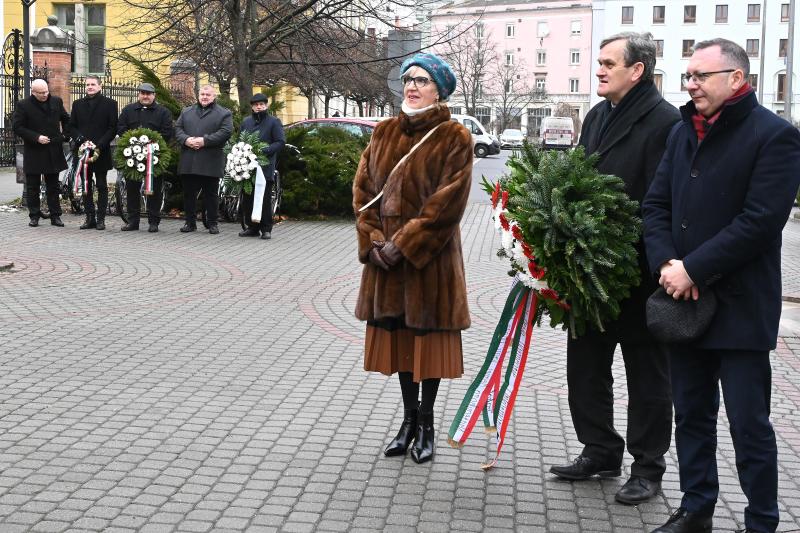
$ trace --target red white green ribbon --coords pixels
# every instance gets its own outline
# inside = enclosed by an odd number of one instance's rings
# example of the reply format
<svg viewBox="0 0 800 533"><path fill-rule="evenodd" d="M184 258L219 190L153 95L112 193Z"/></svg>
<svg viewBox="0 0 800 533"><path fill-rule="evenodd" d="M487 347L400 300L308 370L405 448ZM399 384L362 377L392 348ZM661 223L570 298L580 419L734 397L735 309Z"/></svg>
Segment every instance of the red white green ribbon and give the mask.
<svg viewBox="0 0 800 533"><path fill-rule="evenodd" d="M89 175L88 168L91 149L85 149L80 156L77 166L76 173L74 177L74 193L77 195L88 194L89 188Z"/></svg>
<svg viewBox="0 0 800 533"><path fill-rule="evenodd" d="M149 196L153 194L153 175L152 177L153 169L153 144L148 142L145 146L145 171L143 189L144 196Z"/></svg>
<svg viewBox="0 0 800 533"><path fill-rule="evenodd" d="M510 417L523 374L532 337L533 326L536 320L538 301L538 294L515 278L482 367L470 386L450 427L448 442L455 447L463 446L477 422L478 417L482 412L484 425L487 432L495 435L497 448L494 460L481 466L484 470L496 466L504 440ZM509 358L504 379L501 386L501 378L503 366L507 354Z"/></svg>

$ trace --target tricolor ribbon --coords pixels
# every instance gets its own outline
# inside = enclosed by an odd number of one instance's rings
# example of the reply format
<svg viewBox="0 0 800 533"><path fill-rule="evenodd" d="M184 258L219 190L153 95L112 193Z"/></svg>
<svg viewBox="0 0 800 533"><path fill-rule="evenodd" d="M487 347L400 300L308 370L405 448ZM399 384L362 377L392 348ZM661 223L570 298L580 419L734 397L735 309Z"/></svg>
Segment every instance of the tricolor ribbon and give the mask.
<svg viewBox="0 0 800 533"><path fill-rule="evenodd" d="M152 161L153 155L153 143L147 143L145 146L145 170L143 188L143 193L145 196L149 196L153 194L153 165Z"/></svg>
<svg viewBox="0 0 800 533"><path fill-rule="evenodd" d="M81 195L88 194L89 188L89 182L88 184L89 176L88 168L91 149L86 147L83 151L78 161L76 172L74 178L74 191L75 195Z"/></svg>
<svg viewBox="0 0 800 533"><path fill-rule="evenodd" d="M533 326L536 321L538 300L538 294L515 278L482 367L470 386L450 427L448 442L455 447L462 447L476 424L481 412L486 432L495 435L496 445L495 458L481 467L486 470L496 465L503 445L506 432L526 363L532 337ZM504 379L501 386L501 379L503 366L507 354L509 358Z"/></svg>

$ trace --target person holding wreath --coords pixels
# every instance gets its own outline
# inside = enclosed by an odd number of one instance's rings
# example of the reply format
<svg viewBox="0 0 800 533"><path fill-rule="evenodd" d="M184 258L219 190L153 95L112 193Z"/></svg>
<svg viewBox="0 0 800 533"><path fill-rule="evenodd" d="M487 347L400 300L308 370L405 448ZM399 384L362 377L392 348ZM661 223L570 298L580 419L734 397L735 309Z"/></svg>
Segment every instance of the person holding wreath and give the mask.
<svg viewBox="0 0 800 533"><path fill-rule="evenodd" d="M362 155L354 181L353 193L359 261L364 264L355 313L356 317L367 322L364 363L365 370L391 375L398 372L405 415L397 435L383 451L386 456L404 455L413 442L412 459L418 463L430 461L434 454L434 404L441 378L460 378L463 372L461 331L470 326L459 224L467 203L472 177L473 145L471 135L464 126L452 120L445 101L456 88L456 77L449 65L435 54L419 53L406 60L401 67L404 98L399 116L379 123Z"/></svg>
<svg viewBox="0 0 800 533"><path fill-rule="evenodd" d="M86 199L85 203L86 219L80 229L95 228L99 230L105 230L104 222L108 201L107 173L112 167L112 157L110 145L117 133L118 115L118 105L116 101L103 95L101 81L98 76L90 75L85 78L86 95L73 103L70 119L70 125L75 135L75 148L79 150L88 141L95 145L99 155L95 161L90 163L87 170L87 188L84 192ZM93 195L94 184L91 179L93 173L95 177L98 197L96 210ZM80 157L81 153L75 154Z"/></svg>
<svg viewBox="0 0 800 533"><path fill-rule="evenodd" d="M261 239L270 239L271 235L273 220L272 204L270 191L274 178L274 174L278 153L285 147L285 136L281 121L276 117L269 115L267 109L267 97L261 93L257 93L251 99L252 115L243 120L240 129L242 131L253 132L258 134L260 140L268 145L263 152L269 159L269 164L262 168L267 184L263 199L262 217L260 223L255 223L250 219L255 195L244 193L242 211L248 228L239 233L239 237L258 236L260 231Z"/></svg>
<svg viewBox="0 0 800 533"><path fill-rule="evenodd" d="M172 116L168 109L156 102L155 87L149 83L141 83L138 88L138 101L124 107L118 121L117 134L121 136L127 131L138 128L147 128L155 131L162 135L165 141L169 142L174 136ZM147 197L147 207L149 227L147 232L157 232L160 221L160 211L163 198L163 178L159 176L154 176L153 185L153 194ZM128 223L120 229L123 231L134 231L139 229L139 204L141 181L126 180L127 198L127 207L129 215Z"/></svg>

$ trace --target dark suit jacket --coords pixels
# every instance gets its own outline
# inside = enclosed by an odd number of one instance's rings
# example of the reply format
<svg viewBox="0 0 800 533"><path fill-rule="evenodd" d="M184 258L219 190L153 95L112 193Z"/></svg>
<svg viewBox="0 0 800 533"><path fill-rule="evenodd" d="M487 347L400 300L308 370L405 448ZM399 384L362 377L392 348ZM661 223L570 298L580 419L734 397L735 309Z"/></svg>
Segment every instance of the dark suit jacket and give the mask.
<svg viewBox="0 0 800 533"><path fill-rule="evenodd" d="M708 330L696 343L698 348L764 351L775 348L781 309L781 233L789 215L800 181L800 132L793 126L759 104L754 93L726 106L699 145L691 120L696 111L692 102L680 108L684 119L671 132L666 152L644 203L645 238L650 266L654 277L663 263L671 259L682 259L689 276L701 289L711 282L718 297L718 310Z"/></svg>
<svg viewBox="0 0 800 533"><path fill-rule="evenodd" d="M652 82L643 82L635 86L613 110L607 100L595 106L586 116L579 144L585 148L587 154L597 153L599 157L596 167L601 173L617 175L625 182L626 191L630 198L638 202L642 201L665 149L667 136L672 127L680 118L678 110L663 99ZM608 334L618 341L636 342L650 340L651 336L647 330L644 310L647 298L657 287L657 283L652 279L645 255L643 243L640 239L636 246L641 274L640 286L632 288L631 296L621 303L621 314L617 320L607 325Z"/></svg>
<svg viewBox="0 0 800 533"><path fill-rule="evenodd" d="M60 98L51 94L44 103L38 102L33 95L18 102L13 119L13 131L24 140L24 160L23 169L26 174L42 174L57 173L67 168L62 145L69 136L69 117ZM50 138L50 144L40 144L37 139L41 134Z"/></svg>
<svg viewBox="0 0 800 533"><path fill-rule="evenodd" d="M215 103L203 109L198 103L185 108L176 122L176 138L181 147L181 152L178 170L179 174L185 174L207 176L222 178L224 173L225 157L223 150L225 144L231 136L233 131L232 115L230 110ZM184 143L190 137L204 137L204 147L198 150L190 149Z"/></svg>
<svg viewBox="0 0 800 533"><path fill-rule="evenodd" d="M251 115L243 120L240 129L241 131L254 132L258 133L260 140L268 144L263 153L269 158L269 164L262 168L267 180L272 180L278 153L285 147L285 136L283 127L281 122L277 117L266 115L262 119L257 122L255 117Z"/></svg>
<svg viewBox="0 0 800 533"><path fill-rule="evenodd" d="M117 134L121 135L130 130L141 127L150 129L161 134L168 143L174 136L174 130L172 116L169 110L156 102L151 106L145 107L138 102L134 102L125 106L120 114L117 125Z"/></svg>
<svg viewBox="0 0 800 533"><path fill-rule="evenodd" d="M91 165L91 170L100 171L106 171L112 168L112 157L110 144L117 134L118 106L116 101L101 94L97 94L94 98L98 100L92 108L89 97L84 97L74 102L71 109L70 126L78 141L90 140L96 144L100 151L100 156L96 162Z"/></svg>

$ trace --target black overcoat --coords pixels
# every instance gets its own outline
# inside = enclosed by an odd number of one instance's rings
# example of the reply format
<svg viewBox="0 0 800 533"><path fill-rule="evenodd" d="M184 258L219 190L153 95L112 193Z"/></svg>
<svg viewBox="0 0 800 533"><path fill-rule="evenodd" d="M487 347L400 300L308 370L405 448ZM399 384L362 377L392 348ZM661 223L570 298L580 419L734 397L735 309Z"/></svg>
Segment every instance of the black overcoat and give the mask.
<svg viewBox="0 0 800 533"><path fill-rule="evenodd" d="M75 101L72 106L70 117L70 125L77 141L88 140L93 141L100 151L100 155L97 161L90 165L90 170L97 171L107 171L113 167L112 161L111 144L117 133L118 113L118 105L116 101L99 93L92 99L97 99L96 105L91 106L88 96Z"/></svg>
<svg viewBox="0 0 800 533"><path fill-rule="evenodd" d="M260 140L268 145L263 151L269 160L269 164L261 167L268 182L272 180L276 164L278 153L285 147L285 136L283 127L281 122L277 117L266 115L257 121L257 117L251 115L243 120L240 129L241 131L254 132L258 133Z"/></svg>
<svg viewBox="0 0 800 533"><path fill-rule="evenodd" d="M174 136L174 130L172 116L169 110L156 102L149 106L144 106L138 102L134 102L124 107L119 117L117 125L117 134L121 136L127 131L141 127L150 129L161 134L168 143Z"/></svg>
<svg viewBox="0 0 800 533"><path fill-rule="evenodd" d="M185 108L176 122L176 138L181 147L181 153L178 169L178 173L182 175L187 174L222 178L224 173L225 159L223 148L233 132L232 114L230 110L214 103L204 108L197 104ZM196 150L187 147L184 142L190 137L201 137L205 140L203 148Z"/></svg>
<svg viewBox="0 0 800 533"><path fill-rule="evenodd" d="M667 137L672 127L680 118L679 110L664 100L652 82L641 82L627 93L615 110L607 100L595 106L586 115L579 144L585 148L587 154L596 153L600 156L595 168L602 173L616 175L625 182L625 190L631 199L641 203L648 189L664 151ZM630 297L621 302L621 313L617 320L606 325L607 333L618 342L630 342L649 341L651 337L646 327L645 306L647 298L658 286L651 276L645 253L643 242L640 238L636 245L641 276L640 286L633 288Z"/></svg>
<svg viewBox="0 0 800 533"><path fill-rule="evenodd" d="M22 138L24 143L24 158L23 169L26 174L48 174L57 173L67 168L62 145L69 136L69 117L60 98L51 94L43 104L37 101L33 95L18 102L16 108L13 119L13 131ZM50 144L39 144L38 139L41 134L50 138Z"/></svg>
<svg viewBox="0 0 800 533"><path fill-rule="evenodd" d="M692 101L680 109L684 119L675 126L669 138L665 154L643 206L647 252L652 272L656 276L662 264L671 259L681 259L692 281L702 289L710 282L717 295L718 309L709 328L694 346L707 349L764 351L775 349L781 310L781 237L800 183L800 133L798 129L759 104L753 92L724 108L700 144L691 121L696 110Z"/></svg>

